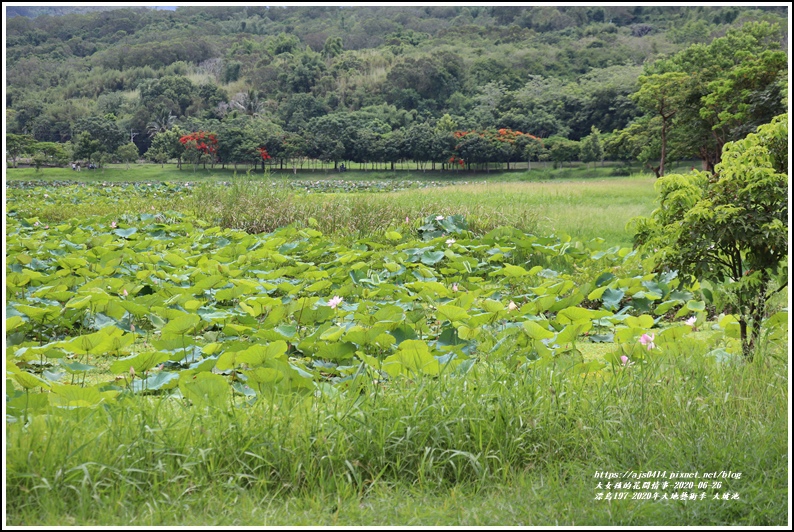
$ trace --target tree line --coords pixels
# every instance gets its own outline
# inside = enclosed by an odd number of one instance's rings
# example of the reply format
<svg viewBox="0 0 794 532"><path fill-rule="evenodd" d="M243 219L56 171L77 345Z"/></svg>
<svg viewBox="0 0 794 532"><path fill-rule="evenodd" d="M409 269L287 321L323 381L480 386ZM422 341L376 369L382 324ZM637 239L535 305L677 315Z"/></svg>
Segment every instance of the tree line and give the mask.
<svg viewBox="0 0 794 532"><path fill-rule="evenodd" d="M396 170L398 162L415 164L415 170L464 170L471 171L510 168L514 163L531 170L533 161L552 162L555 166L575 161L593 162L602 161L604 154L600 131L593 127L592 134L577 142L561 137L540 138L530 134L505 128L463 131L455 129L456 124L448 114L435 123L415 124L408 128L390 130L377 120L342 113L314 119L303 134L287 132L271 124L253 119L208 122L190 121L191 131L178 124L154 133L152 142L143 159L160 165L172 160L181 168L183 163L191 163L195 166L247 167L266 166L296 170L310 164L327 170L351 162L359 163L363 168ZM6 134L8 152L13 167L21 156L29 155L34 166L64 166L70 161L95 164L100 167L107 162L133 162L141 158L134 143L125 141L124 134L108 119L97 118L80 124L93 129L80 131L74 143L39 142L29 135Z"/></svg>

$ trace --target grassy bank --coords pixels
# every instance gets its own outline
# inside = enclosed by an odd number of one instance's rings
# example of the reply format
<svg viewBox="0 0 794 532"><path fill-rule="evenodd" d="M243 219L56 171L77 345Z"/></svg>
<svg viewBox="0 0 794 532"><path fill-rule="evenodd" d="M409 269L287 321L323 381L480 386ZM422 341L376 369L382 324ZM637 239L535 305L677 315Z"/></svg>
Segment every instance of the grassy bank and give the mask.
<svg viewBox="0 0 794 532"><path fill-rule="evenodd" d="M276 394L248 409L203 411L172 401L129 402L106 410L74 411L71 415L39 416L29 425L7 425L7 511L9 524L158 525L226 524L231 525L720 525L785 525L787 498L786 357L761 357L748 366L722 366L694 351L674 358L660 354L648 364L583 377L550 368L505 371L496 364L478 364L468 375L394 381L356 394L302 398ZM742 473L702 489L656 489L657 493L705 492L704 500L631 500L632 493L652 490L627 489L628 500L596 501L599 470L616 473L655 471L698 473L700 483L707 471ZM738 493L738 500L713 500L714 494Z"/></svg>

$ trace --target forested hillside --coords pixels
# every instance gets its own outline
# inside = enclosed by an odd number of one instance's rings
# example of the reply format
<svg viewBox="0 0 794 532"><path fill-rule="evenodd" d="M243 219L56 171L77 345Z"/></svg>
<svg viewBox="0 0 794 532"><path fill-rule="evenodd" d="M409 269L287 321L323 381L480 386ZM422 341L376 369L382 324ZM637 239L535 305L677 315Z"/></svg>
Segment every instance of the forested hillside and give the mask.
<svg viewBox="0 0 794 532"><path fill-rule="evenodd" d="M478 163L541 160L639 159L662 174L664 158L702 158L708 167L718 161L721 145L783 111L787 65L786 7L280 7L180 7L175 12L138 8L56 16L7 18L7 133L24 136L19 153L33 142L66 143L61 157L109 159L128 141L152 160L182 157L186 132L215 132L218 144L193 151L225 163L252 162L266 157L385 163L401 160ZM678 111L659 110L660 94L672 88Z"/></svg>
<svg viewBox="0 0 794 532"><path fill-rule="evenodd" d="M6 16L9 18L18 16L32 18L44 15L55 16L59 16L73 14L81 14L118 9L122 9L125 7L111 6L82 6L78 7L70 6L6 6Z"/></svg>

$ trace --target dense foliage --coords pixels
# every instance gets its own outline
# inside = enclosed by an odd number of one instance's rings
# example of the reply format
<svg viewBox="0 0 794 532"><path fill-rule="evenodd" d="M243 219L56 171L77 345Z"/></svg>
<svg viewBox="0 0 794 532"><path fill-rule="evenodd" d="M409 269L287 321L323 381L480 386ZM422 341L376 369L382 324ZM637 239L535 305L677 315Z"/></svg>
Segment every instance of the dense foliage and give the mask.
<svg viewBox="0 0 794 532"><path fill-rule="evenodd" d="M657 187L660 197L660 205L650 218L640 219L637 240L654 248L658 265L663 268L670 268L695 278L713 281L730 295L729 303L738 315L744 355L752 357L760 332L760 326L766 315L767 302L773 294L788 287L787 276L777 279L781 269L787 272L788 244L788 114L779 116L744 139L726 144L722 161L718 164L714 176L703 172L694 172L688 175L670 175L658 180Z"/></svg>
<svg viewBox="0 0 794 532"><path fill-rule="evenodd" d="M774 28L762 23L745 25L740 31L729 30L726 35L707 44L696 44L669 58L647 66L644 75L639 78L640 90L632 96L653 120L643 122L647 137L658 138L658 166L654 168L658 176L664 175L664 165L672 152L679 158L700 158L703 162L703 169L712 172L721 159L724 146L729 142L741 139L761 125L770 122L773 117L786 111L787 77L787 55L781 45L778 32Z"/></svg>
<svg viewBox="0 0 794 532"><path fill-rule="evenodd" d="M575 159L641 158L663 174L665 158L702 158L710 169L718 162L723 143L740 138L781 111L779 82L785 78L785 57L781 49L786 12L784 7L511 7L507 6L363 7L179 7L175 12L128 8L82 14L7 19L7 133L32 136L37 141L64 143L73 160L125 160L116 150L131 141L152 161L183 160L175 140L156 141L178 124L185 134L208 130L218 134L218 161L237 165L263 162L258 150L264 146L274 163L299 165L305 159L385 164L405 159L434 164L498 164L549 159L559 164ZM544 147L507 155L472 138L473 156L461 157L444 133L502 129L522 131L544 140ZM658 97L685 73L684 91L676 91L672 110L658 107ZM603 156L595 143L580 147L577 141L591 137L594 128L603 134Z"/></svg>

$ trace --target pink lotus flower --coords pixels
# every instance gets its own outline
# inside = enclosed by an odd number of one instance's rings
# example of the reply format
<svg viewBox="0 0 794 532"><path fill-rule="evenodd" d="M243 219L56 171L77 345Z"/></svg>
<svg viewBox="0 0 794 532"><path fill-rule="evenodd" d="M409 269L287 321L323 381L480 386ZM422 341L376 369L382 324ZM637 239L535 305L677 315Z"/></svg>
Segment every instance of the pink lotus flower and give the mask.
<svg viewBox="0 0 794 532"><path fill-rule="evenodd" d="M445 243L449 246L447 247L451 247L452 244L456 242L454 239L450 238L451 239L447 239Z"/></svg>
<svg viewBox="0 0 794 532"><path fill-rule="evenodd" d="M655 348L654 339L656 335L652 333L651 335L645 334L642 335L639 340L642 345L646 346L649 351Z"/></svg>
<svg viewBox="0 0 794 532"><path fill-rule="evenodd" d="M627 367L634 365L634 361L632 363L626 355L622 355L620 358L621 360L622 366Z"/></svg>
<svg viewBox="0 0 794 532"><path fill-rule="evenodd" d="M436 217L436 220L439 221L444 220L444 216L440 215Z"/></svg>
<svg viewBox="0 0 794 532"><path fill-rule="evenodd" d="M334 296L328 303L330 307L335 309L343 300L343 298L338 296Z"/></svg>
<svg viewBox="0 0 794 532"><path fill-rule="evenodd" d="M518 308L517 304L511 300L509 304L508 305L508 310L512 312L513 311L517 310Z"/></svg>
<svg viewBox="0 0 794 532"><path fill-rule="evenodd" d="M123 296L126 296L124 297L128 296L128 292L125 288L123 291Z"/></svg>
<svg viewBox="0 0 794 532"><path fill-rule="evenodd" d="M697 320L697 317L695 316L691 316L690 318L685 321L685 324L690 326L694 326Z"/></svg>
<svg viewBox="0 0 794 532"><path fill-rule="evenodd" d="M112 229L117 227L117 225L115 221L112 221L110 225Z"/></svg>
<svg viewBox="0 0 794 532"><path fill-rule="evenodd" d="M129 372L130 376L134 378L135 376L135 371L133 366L131 366L129 370Z"/></svg>
<svg viewBox="0 0 794 532"><path fill-rule="evenodd" d="M458 285L457 283L453 283L452 287L452 291L455 292L459 291L458 290Z"/></svg>
<svg viewBox="0 0 794 532"><path fill-rule="evenodd" d="M406 224L410 223L409 217L407 215L405 221Z"/></svg>

